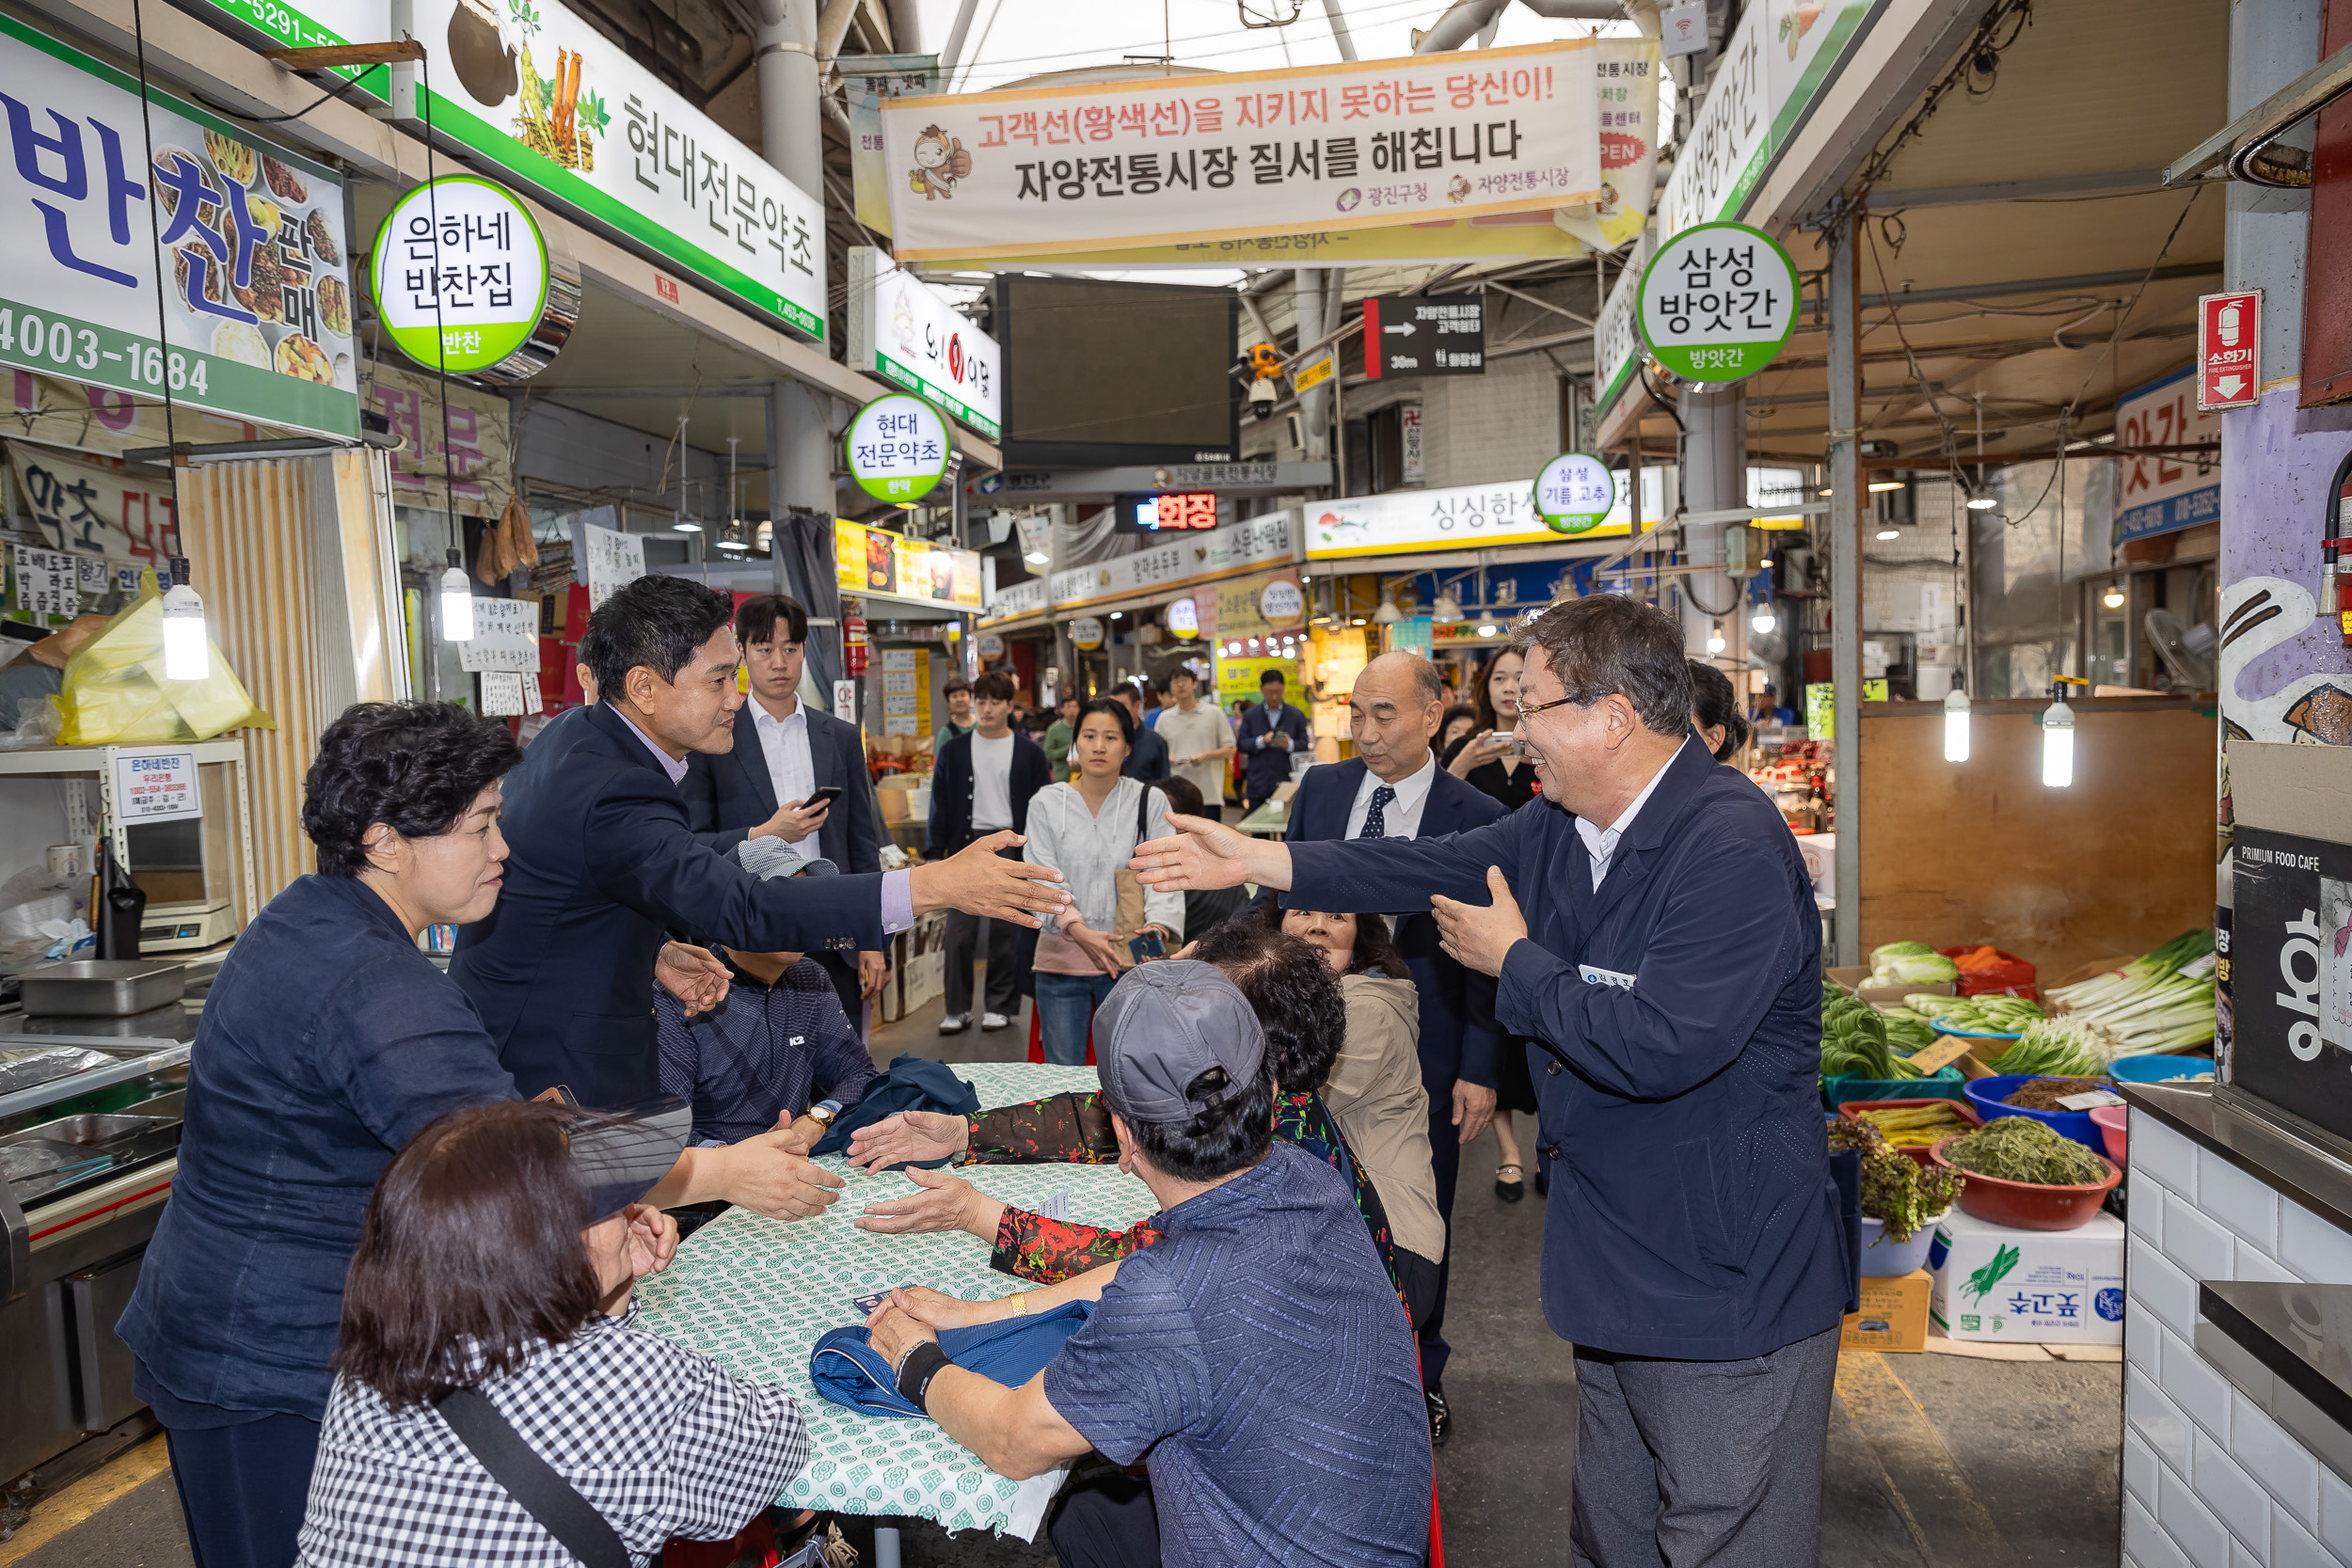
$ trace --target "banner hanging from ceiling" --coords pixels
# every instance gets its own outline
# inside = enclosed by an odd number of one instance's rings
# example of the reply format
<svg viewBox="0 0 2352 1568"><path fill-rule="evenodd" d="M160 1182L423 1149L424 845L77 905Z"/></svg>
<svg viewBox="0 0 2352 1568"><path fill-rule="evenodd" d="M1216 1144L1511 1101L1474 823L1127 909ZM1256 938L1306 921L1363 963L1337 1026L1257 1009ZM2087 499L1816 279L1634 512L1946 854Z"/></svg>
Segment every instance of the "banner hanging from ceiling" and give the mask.
<svg viewBox="0 0 2352 1568"><path fill-rule="evenodd" d="M895 253L900 260L1029 255L1296 233L1308 223L1330 231L1555 209L1602 198L1595 41L1590 39L1477 52L1268 71L886 100L879 106L890 182Z"/></svg>

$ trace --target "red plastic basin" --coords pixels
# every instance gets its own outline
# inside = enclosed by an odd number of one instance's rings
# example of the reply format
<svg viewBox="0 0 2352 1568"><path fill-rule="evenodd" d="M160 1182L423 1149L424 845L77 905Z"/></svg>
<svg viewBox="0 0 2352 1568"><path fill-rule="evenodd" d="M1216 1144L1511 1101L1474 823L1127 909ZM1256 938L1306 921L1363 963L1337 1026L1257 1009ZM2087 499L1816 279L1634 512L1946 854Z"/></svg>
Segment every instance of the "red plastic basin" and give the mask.
<svg viewBox="0 0 2352 1568"><path fill-rule="evenodd" d="M1964 1212L1992 1223L2026 1229L2062 1230L2080 1227L2098 1212L2105 1196L2122 1180L2122 1169L2095 1154L2107 1168L2104 1181L2076 1185L2046 1185L2013 1181L1963 1170L1963 1186L1958 1204ZM1945 1152L1953 1139L1945 1139L1934 1145L1931 1151L1934 1164L1954 1169Z"/></svg>
<svg viewBox="0 0 2352 1568"><path fill-rule="evenodd" d="M2127 1164L2127 1132L2129 1106L2101 1106L2093 1109L2090 1114L2102 1133L2106 1156L2119 1165Z"/></svg>
<svg viewBox="0 0 2352 1568"><path fill-rule="evenodd" d="M1934 1106L1947 1107L1971 1127L1981 1127L1983 1119L1972 1106L1948 1099L1898 1099L1890 1100L1846 1101L1839 1106L1838 1113L1842 1118L1860 1120L1859 1112ZM1899 1151L1923 1166L1930 1165L1931 1144L1911 1146L1896 1146Z"/></svg>

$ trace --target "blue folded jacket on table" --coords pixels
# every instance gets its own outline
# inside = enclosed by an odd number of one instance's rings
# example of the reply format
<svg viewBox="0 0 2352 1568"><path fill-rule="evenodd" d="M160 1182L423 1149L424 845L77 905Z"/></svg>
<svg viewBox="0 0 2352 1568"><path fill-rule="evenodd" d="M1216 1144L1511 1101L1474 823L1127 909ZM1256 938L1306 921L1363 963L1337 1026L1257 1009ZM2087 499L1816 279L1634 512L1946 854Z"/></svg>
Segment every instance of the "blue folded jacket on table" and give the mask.
<svg viewBox="0 0 2352 1568"><path fill-rule="evenodd" d="M895 1058L887 1074L872 1082L856 1104L845 1110L812 1151L818 1156L846 1152L852 1132L899 1112L914 1110L973 1116L980 1110L977 1089L940 1062L909 1054ZM944 1159L920 1162L904 1162L879 1168L896 1170L911 1163L932 1168L948 1163Z"/></svg>
<svg viewBox="0 0 2352 1568"><path fill-rule="evenodd" d="M1090 1316L1091 1303L1073 1302L1048 1311L969 1328L945 1330L938 1335L940 1346L952 1363L1010 1387L1020 1387L1053 1360L1066 1341ZM827 1331L811 1350L810 1377L818 1391L830 1401L870 1416L918 1417L924 1413L897 1391L890 1365L870 1346L865 1326L857 1324Z"/></svg>

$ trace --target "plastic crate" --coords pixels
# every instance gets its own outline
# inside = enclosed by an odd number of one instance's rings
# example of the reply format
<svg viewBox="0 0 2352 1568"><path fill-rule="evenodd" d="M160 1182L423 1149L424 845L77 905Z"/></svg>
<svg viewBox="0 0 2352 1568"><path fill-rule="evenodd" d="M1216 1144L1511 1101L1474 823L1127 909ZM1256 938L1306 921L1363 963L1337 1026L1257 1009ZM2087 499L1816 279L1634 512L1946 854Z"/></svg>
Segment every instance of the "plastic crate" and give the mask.
<svg viewBox="0 0 2352 1568"><path fill-rule="evenodd" d="M1825 1107L1834 1112L1849 1101L1903 1099L1942 1098L1965 1103L1964 1077L1957 1067L1947 1066L1921 1078L1892 1080L1870 1080L1856 1074L1831 1076L1821 1080L1821 1092Z"/></svg>

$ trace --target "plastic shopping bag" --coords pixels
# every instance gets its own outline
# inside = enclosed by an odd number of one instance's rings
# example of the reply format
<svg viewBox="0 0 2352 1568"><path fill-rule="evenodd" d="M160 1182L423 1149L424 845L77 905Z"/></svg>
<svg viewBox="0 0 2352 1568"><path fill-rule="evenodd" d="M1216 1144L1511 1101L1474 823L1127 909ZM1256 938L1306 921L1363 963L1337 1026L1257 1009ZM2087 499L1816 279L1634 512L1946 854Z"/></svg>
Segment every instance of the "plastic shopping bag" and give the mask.
<svg viewBox="0 0 2352 1568"><path fill-rule="evenodd" d="M272 719L256 706L215 644L207 639L209 673L199 680L180 681L165 678L161 593L153 571L142 571L138 597L66 663L62 694L54 699L64 717L60 744L146 744L205 739L239 727L277 728Z"/></svg>

